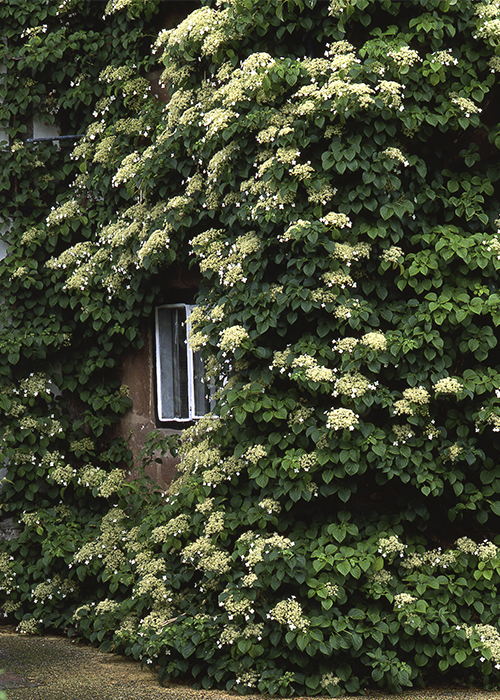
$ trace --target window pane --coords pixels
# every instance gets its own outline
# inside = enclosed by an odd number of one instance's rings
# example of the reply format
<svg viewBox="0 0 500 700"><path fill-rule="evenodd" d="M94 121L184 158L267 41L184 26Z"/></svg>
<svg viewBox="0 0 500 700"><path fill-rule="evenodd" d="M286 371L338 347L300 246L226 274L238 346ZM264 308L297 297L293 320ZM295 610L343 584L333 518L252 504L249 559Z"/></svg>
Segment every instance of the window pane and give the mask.
<svg viewBox="0 0 500 700"><path fill-rule="evenodd" d="M162 308L157 309L157 359L159 406L159 418L163 420L189 418L188 397L188 378L187 361L186 330L184 323L186 319L186 313L184 305L179 307Z"/></svg>

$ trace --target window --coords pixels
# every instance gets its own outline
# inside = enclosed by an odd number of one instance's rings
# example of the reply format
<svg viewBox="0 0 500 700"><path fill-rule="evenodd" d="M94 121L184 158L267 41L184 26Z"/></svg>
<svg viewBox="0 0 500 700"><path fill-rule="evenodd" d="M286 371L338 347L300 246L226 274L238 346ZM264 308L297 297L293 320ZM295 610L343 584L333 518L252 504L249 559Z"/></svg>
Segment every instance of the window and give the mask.
<svg viewBox="0 0 500 700"><path fill-rule="evenodd" d="M157 408L159 421L188 421L202 416L210 410L210 403L206 396L208 388L204 383L204 367L201 352L193 352L188 345L189 325L188 319L193 307L186 304L174 304L157 307L155 320L156 348Z"/></svg>

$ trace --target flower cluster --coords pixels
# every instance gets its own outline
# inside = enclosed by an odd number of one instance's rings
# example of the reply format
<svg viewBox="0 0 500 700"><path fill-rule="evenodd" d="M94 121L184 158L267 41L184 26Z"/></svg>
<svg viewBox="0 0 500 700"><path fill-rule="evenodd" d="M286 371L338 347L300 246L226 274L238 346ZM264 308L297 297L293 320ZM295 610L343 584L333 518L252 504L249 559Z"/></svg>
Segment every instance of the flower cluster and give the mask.
<svg viewBox="0 0 500 700"><path fill-rule="evenodd" d="M374 390L377 388L378 382L371 383L365 376L358 372L347 372L337 379L333 393L334 398L340 394L354 398L362 396L370 390Z"/></svg>
<svg viewBox="0 0 500 700"><path fill-rule="evenodd" d="M334 251L331 255L331 258L343 261L349 268L353 261L358 261L363 258L367 259L370 257L371 247L368 243L363 242L359 242L353 245L345 243L336 242Z"/></svg>
<svg viewBox="0 0 500 700"><path fill-rule="evenodd" d="M462 537L457 540L455 544L459 552L473 555L484 561L497 557L499 550L497 546L485 539L482 543L477 544L472 540L466 537Z"/></svg>
<svg viewBox="0 0 500 700"><path fill-rule="evenodd" d="M396 160L405 166L409 165L408 161L401 151L400 149L394 147L390 147L382 151L382 156L388 159Z"/></svg>
<svg viewBox="0 0 500 700"><path fill-rule="evenodd" d="M374 572L370 575L369 579L371 583L377 584L384 587L391 581L392 575L388 571L384 569L379 570Z"/></svg>
<svg viewBox="0 0 500 700"><path fill-rule="evenodd" d="M451 394L455 395L462 391L464 387L462 383L455 378L451 377L446 377L437 381L434 385L434 389L436 393L447 394Z"/></svg>
<svg viewBox="0 0 500 700"><path fill-rule="evenodd" d="M351 337L346 337L333 340L332 345L333 349L339 354L348 353L346 354L351 354L358 343L358 339Z"/></svg>
<svg viewBox="0 0 500 700"><path fill-rule="evenodd" d="M440 548L419 552L413 553L405 557L401 563L401 566L408 569L418 569L424 567L439 567L446 569L453 566L456 562L456 554L452 551L444 551Z"/></svg>
<svg viewBox="0 0 500 700"><path fill-rule="evenodd" d="M236 679L236 685L241 685L247 688L255 688L260 678L260 674L254 671L244 670L240 670Z"/></svg>
<svg viewBox="0 0 500 700"><path fill-rule="evenodd" d="M378 551L384 558L388 557L394 557L396 554L403 558L403 555L407 546L401 542L397 536L393 535L386 538L381 538L378 543L379 547Z"/></svg>
<svg viewBox="0 0 500 700"><path fill-rule="evenodd" d="M341 679L332 673L322 674L320 681L320 685L323 690L328 690L329 687L335 687L339 685Z"/></svg>
<svg viewBox="0 0 500 700"><path fill-rule="evenodd" d="M381 255L381 260L394 264L400 263L404 255L402 248L395 246L391 246L384 250Z"/></svg>
<svg viewBox="0 0 500 700"><path fill-rule="evenodd" d="M324 224L338 229L342 229L347 227L350 228L352 227L352 223L348 216L344 214L335 212L329 212L319 220ZM342 244L337 244L338 246Z"/></svg>
<svg viewBox="0 0 500 700"><path fill-rule="evenodd" d="M310 469L317 465L317 455L315 451L311 453L305 453L299 457L299 465L302 470L306 472L310 471Z"/></svg>
<svg viewBox="0 0 500 700"><path fill-rule="evenodd" d="M188 530L190 524L189 519L186 514L182 514L172 519L165 525L154 528L151 533L151 538L153 542L167 542L171 536L179 536Z"/></svg>
<svg viewBox="0 0 500 700"><path fill-rule="evenodd" d="M46 220L48 226L58 223L67 218L73 218L78 216L83 213L78 203L75 200L71 199L66 202L57 208L52 207L51 212Z"/></svg>
<svg viewBox="0 0 500 700"><path fill-rule="evenodd" d="M398 439L392 443L394 446L398 446L400 444L406 444L407 440L411 439L414 435L414 428L410 424L398 425L392 426L392 430Z"/></svg>
<svg viewBox="0 0 500 700"><path fill-rule="evenodd" d="M360 340L360 343L367 346L372 350L376 352L384 352L387 348L387 340L385 336L382 332L374 331L375 332L370 332L363 335Z"/></svg>
<svg viewBox="0 0 500 700"><path fill-rule="evenodd" d="M451 445L447 449L446 453L442 457L443 461L448 461L454 462L462 459L465 453L465 450L463 446L456 443Z"/></svg>
<svg viewBox="0 0 500 700"><path fill-rule="evenodd" d="M33 618L28 618L30 619L20 621L20 622L16 629L20 634L33 635L37 635L40 630L40 624L44 621Z"/></svg>
<svg viewBox="0 0 500 700"><path fill-rule="evenodd" d="M294 425L300 425L306 422L314 413L314 408L309 406L300 406L297 408L288 415L287 423L290 428Z"/></svg>
<svg viewBox="0 0 500 700"><path fill-rule="evenodd" d="M15 589L16 583L16 574L12 567L13 567L14 557L4 552L0 552L0 590L4 590L8 596Z"/></svg>
<svg viewBox="0 0 500 700"><path fill-rule="evenodd" d="M292 596L285 600L281 601L267 613L267 618L276 621L281 624L286 625L291 630L300 629L298 630L304 631L309 627L310 623L308 619L304 617L301 604L296 600L294 596Z"/></svg>
<svg viewBox="0 0 500 700"><path fill-rule="evenodd" d="M196 569L203 570L216 573L221 575L230 570L231 566L231 555L222 550L216 549L211 540L204 537L200 537L182 550L183 563L192 563Z"/></svg>
<svg viewBox="0 0 500 700"><path fill-rule="evenodd" d="M286 370L287 360L291 353L291 349L288 349L284 351L275 351L273 354L273 361L270 367L270 369L276 368L280 368L280 373L284 373Z"/></svg>
<svg viewBox="0 0 500 700"><path fill-rule="evenodd" d="M494 662L496 670L500 670L500 634L496 628L488 624L479 624L471 626L465 626L464 629L467 637L478 637L478 643L491 652L491 661ZM486 659L482 656L479 661L484 662ZM477 647L475 650L478 651Z"/></svg>
<svg viewBox="0 0 500 700"><path fill-rule="evenodd" d="M446 51L438 51L431 54L430 63L438 63L443 66L458 65L458 59L452 55L452 49L450 48Z"/></svg>
<svg viewBox="0 0 500 700"><path fill-rule="evenodd" d="M279 513L281 512L281 506L279 502L274 499L270 498L265 498L258 503L259 507L266 511L268 514Z"/></svg>
<svg viewBox="0 0 500 700"><path fill-rule="evenodd" d="M409 388L403 391L403 399L399 400L394 403L394 415L402 414L415 415L416 411L424 414L428 412L427 405L430 400L430 393L422 386L419 387Z"/></svg>
<svg viewBox="0 0 500 700"><path fill-rule="evenodd" d="M394 107L398 107L400 111L403 111L402 98L403 97L402 92L405 86L394 81L381 80L375 88L386 106ZM384 71L384 67L380 67L379 72L383 75ZM374 70L373 65L371 70Z"/></svg>
<svg viewBox="0 0 500 700"><path fill-rule="evenodd" d="M350 275L340 270L335 270L323 274L322 277L323 280L328 287L339 287L340 289L344 289L349 286L355 288L356 284Z"/></svg>
<svg viewBox="0 0 500 700"><path fill-rule="evenodd" d="M415 602L417 598L407 593L399 593L394 596L394 606L398 608L402 608L405 606L410 605Z"/></svg>
<svg viewBox="0 0 500 700"><path fill-rule="evenodd" d="M224 513L220 511L210 514L204 528L204 533L206 537L217 534L223 531L224 527Z"/></svg>
<svg viewBox="0 0 500 700"><path fill-rule="evenodd" d="M243 457L247 462L253 464L257 464L259 461L267 456L267 452L266 448L262 445L254 445L246 450Z"/></svg>
<svg viewBox="0 0 500 700"><path fill-rule="evenodd" d="M407 46L402 46L398 48L390 50L387 53L388 57L391 58L398 67L408 66L412 66L416 63L422 61L422 60L417 51L411 49Z"/></svg>
<svg viewBox="0 0 500 700"><path fill-rule="evenodd" d="M457 105L460 111L465 113L465 117L469 117L473 114L482 112L482 109L476 106L473 101L468 98L462 97L455 93L450 93L450 99L451 103Z"/></svg>
<svg viewBox="0 0 500 700"><path fill-rule="evenodd" d="M252 531L239 538L241 542L248 542L249 547L246 555L241 555L246 567L251 568L263 560L264 553L275 550L285 553L289 552L294 545L292 541L287 538L277 534L272 535L266 538L255 535Z"/></svg>
<svg viewBox="0 0 500 700"><path fill-rule="evenodd" d="M308 233L311 228L311 222L306 220L299 219L288 226L288 227L283 234L278 236L278 240L283 243L293 240L298 240L306 234Z"/></svg>
<svg viewBox="0 0 500 700"><path fill-rule="evenodd" d="M228 614L228 619L233 620L236 616L241 615L248 621L254 612L251 601L247 598L243 597L236 598L233 593L229 593L224 599L219 602L219 607L224 607Z"/></svg>
<svg viewBox="0 0 500 700"><path fill-rule="evenodd" d="M230 351L234 352L234 350L242 345L245 341L250 339L247 331L243 326L235 325L223 330L220 337L220 346L223 351Z"/></svg>
<svg viewBox="0 0 500 700"><path fill-rule="evenodd" d="M54 468L50 473L51 478L56 482L66 487L72 479L76 477L77 473L77 470L69 465L63 465L61 464Z"/></svg>
<svg viewBox="0 0 500 700"><path fill-rule="evenodd" d="M125 483L124 472L120 469L114 469L110 473L100 468L89 465L78 471L78 484L91 489L97 488L100 496L108 498L121 489Z"/></svg>
<svg viewBox="0 0 500 700"><path fill-rule="evenodd" d="M325 413L327 420L326 426L328 429L339 430L344 430L346 429L352 431L359 425L359 415L354 413L351 409L343 408L338 408Z"/></svg>
<svg viewBox="0 0 500 700"><path fill-rule="evenodd" d="M290 378L294 379L298 378L320 383L325 382L332 382L335 377L335 371L324 366L319 365L313 357L304 354L299 356L292 361L291 366L292 370L289 374Z"/></svg>
<svg viewBox="0 0 500 700"><path fill-rule="evenodd" d="M207 513L209 512L213 509L215 500L214 498L206 498L202 503L198 503L195 508L196 512Z"/></svg>

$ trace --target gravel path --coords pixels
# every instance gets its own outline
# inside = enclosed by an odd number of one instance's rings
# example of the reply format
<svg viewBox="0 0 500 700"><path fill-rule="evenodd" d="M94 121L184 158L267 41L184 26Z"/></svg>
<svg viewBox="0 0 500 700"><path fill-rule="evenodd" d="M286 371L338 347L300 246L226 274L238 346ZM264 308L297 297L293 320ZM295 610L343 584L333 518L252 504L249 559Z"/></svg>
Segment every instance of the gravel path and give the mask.
<svg viewBox="0 0 500 700"><path fill-rule="evenodd" d="M105 654L91 647L77 645L63 637L27 637L16 634L13 630L3 629L0 633L0 667L6 670L0 678L0 687L6 690L9 700L232 700L241 696L218 691L194 690L187 686L175 685L160 687L153 672L141 669L140 664L125 657L113 654ZM443 687L419 691L411 691L390 695L372 691L356 698L370 700L500 700L500 692ZM245 696L246 700L263 699L259 696Z"/></svg>

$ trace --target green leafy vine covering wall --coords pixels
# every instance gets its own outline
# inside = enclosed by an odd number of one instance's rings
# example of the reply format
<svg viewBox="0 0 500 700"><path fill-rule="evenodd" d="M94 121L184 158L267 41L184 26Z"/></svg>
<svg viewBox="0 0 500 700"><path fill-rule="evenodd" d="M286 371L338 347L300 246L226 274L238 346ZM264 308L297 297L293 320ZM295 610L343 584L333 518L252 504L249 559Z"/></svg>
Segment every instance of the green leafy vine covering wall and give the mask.
<svg viewBox="0 0 500 700"><path fill-rule="evenodd" d="M6 614L16 614L21 632L64 628L108 649L122 650L158 670L161 678L191 679L202 686L275 693L343 695L371 684L394 690L444 677L492 687L499 682L500 632L498 626L500 365L498 352L500 239L498 91L500 3L463 0L331 0L223 0L203 3L175 27L161 30L161 3L109 3L103 20L78 5L46 6L48 19L27 35L24 21L9 19L2 111L12 110L2 204L12 246L0 272L5 316L1 340L3 439L7 475L2 493L3 511L20 521L20 537L4 544L0 562ZM183 433L178 476L166 497L140 480L127 485L120 467L129 460L126 443L109 440L109 428L131 404L115 377L125 350L139 346L139 325L163 299L160 281L176 266L192 265L203 275L190 344L205 354L207 374L218 382L217 408ZM48 104L54 89L65 129L87 128L69 154L62 145L27 146L23 116ZM47 46L84 46L95 30L95 46L75 76L46 67L56 54ZM148 97L153 69L169 104ZM31 80L24 110L18 86ZM88 101L88 121L82 125L81 103ZM143 457L153 458L154 439Z"/></svg>

